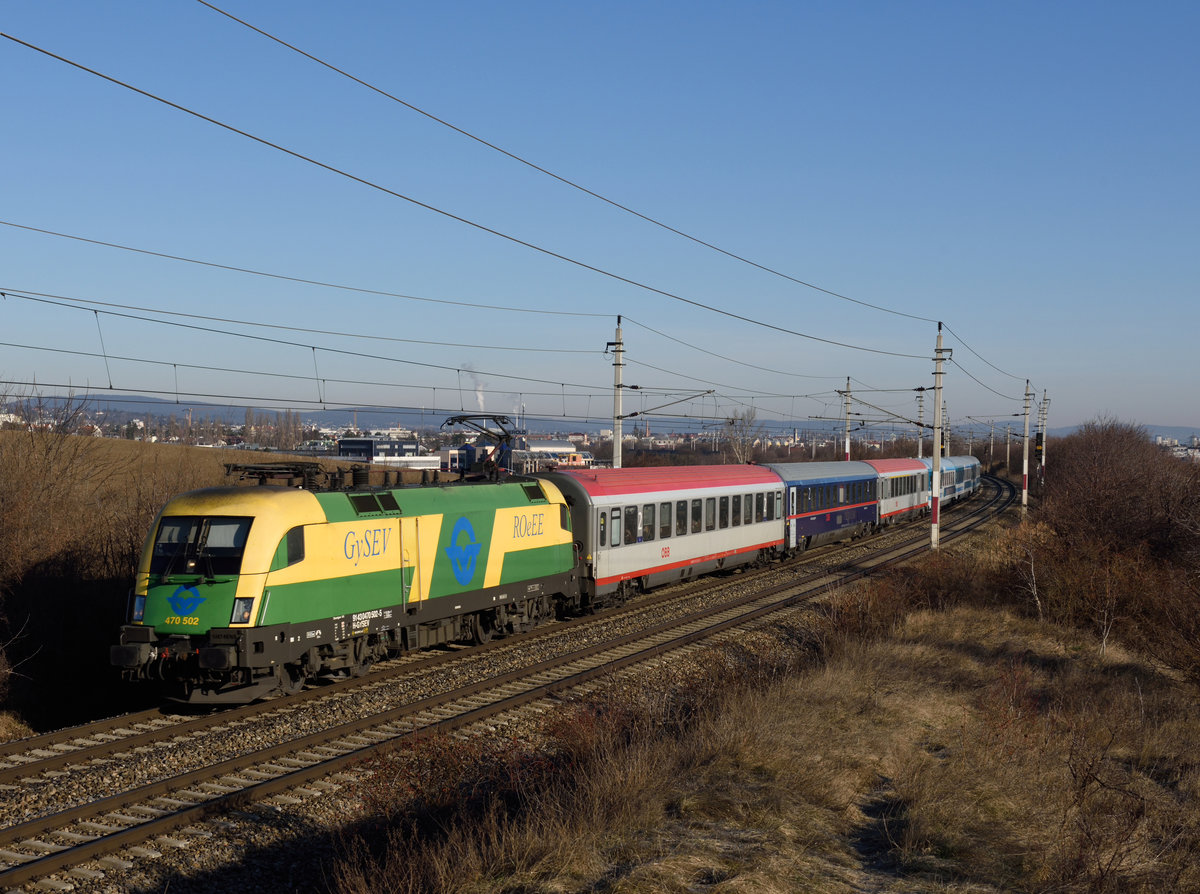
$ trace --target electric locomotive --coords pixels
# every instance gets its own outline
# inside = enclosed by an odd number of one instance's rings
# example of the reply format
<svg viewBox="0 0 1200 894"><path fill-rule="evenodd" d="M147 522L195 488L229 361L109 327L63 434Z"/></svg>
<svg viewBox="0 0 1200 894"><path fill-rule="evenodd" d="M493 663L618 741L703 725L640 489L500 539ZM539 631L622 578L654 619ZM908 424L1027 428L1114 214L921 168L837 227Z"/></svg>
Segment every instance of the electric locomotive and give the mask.
<svg viewBox="0 0 1200 894"><path fill-rule="evenodd" d="M496 633L529 629L543 616L570 608L579 590L570 516L561 492L551 483L527 479L477 485L320 492L266 486L209 489L178 495L164 506L148 535L131 596L129 619L110 658L128 679L160 679L169 698L190 702L225 703L249 701L273 691L293 692L319 673L359 673L387 652L457 640L484 642Z"/></svg>

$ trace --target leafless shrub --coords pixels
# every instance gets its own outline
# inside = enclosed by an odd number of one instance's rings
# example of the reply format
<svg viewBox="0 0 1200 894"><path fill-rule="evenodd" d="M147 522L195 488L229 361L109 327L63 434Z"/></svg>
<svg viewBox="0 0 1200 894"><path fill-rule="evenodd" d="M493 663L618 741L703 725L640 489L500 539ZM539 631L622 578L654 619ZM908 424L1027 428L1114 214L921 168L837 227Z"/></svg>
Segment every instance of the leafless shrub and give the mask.
<svg viewBox="0 0 1200 894"><path fill-rule="evenodd" d="M1055 464L1049 475L1045 499L1038 516L1071 545L1077 543L1119 552L1130 546L1145 545L1154 559L1177 560L1196 550L1197 499L1200 494L1200 469L1161 452L1139 427L1104 419L1086 424L1078 432L1055 443Z"/></svg>

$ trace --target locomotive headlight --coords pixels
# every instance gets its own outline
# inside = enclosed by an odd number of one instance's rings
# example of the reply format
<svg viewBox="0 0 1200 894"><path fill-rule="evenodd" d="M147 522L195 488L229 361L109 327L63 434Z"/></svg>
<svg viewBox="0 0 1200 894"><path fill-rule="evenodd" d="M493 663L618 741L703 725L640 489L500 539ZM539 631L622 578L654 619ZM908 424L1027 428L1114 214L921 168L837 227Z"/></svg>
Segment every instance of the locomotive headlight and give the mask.
<svg viewBox="0 0 1200 894"><path fill-rule="evenodd" d="M132 606L131 619L134 622L142 622L144 618L146 599L146 595L139 595L134 597Z"/></svg>
<svg viewBox="0 0 1200 894"><path fill-rule="evenodd" d="M246 624L251 622L251 618L253 606L253 598L242 597L234 598L233 608L230 621L231 624Z"/></svg>

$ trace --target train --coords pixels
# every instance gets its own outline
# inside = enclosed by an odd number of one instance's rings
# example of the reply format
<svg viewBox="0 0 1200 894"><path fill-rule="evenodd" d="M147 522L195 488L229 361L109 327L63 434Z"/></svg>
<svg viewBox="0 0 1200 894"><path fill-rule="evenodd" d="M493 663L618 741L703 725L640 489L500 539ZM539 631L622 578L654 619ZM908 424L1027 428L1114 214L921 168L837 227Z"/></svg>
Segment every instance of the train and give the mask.
<svg viewBox="0 0 1200 894"><path fill-rule="evenodd" d="M559 470L492 481L323 491L274 486L212 488L180 494L165 503L148 534L130 595L129 612L109 659L127 680L158 680L166 699L195 704L236 704L295 691L320 675L359 675L388 654L454 642L485 643L493 637L526 631L548 618L588 612L661 585L709 573L780 559L826 543L860 537L931 511L932 462L926 458L860 461ZM942 502L970 498L980 487L980 462L972 456L942 459Z"/></svg>

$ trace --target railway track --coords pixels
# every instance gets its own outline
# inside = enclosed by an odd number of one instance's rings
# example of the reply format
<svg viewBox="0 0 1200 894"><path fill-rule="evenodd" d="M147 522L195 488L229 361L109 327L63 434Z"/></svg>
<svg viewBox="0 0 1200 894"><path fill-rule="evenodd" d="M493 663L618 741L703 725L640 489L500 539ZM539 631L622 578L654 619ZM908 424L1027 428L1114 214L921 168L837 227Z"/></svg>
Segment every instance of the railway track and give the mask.
<svg viewBox="0 0 1200 894"><path fill-rule="evenodd" d="M747 574L734 584L718 579L717 586L744 592L723 598L719 605L688 603L714 587L711 580L633 603L620 612L545 627L524 636L465 651L408 656L371 677L200 718L144 713L26 741L24 751L13 744L0 751L0 792L12 799L30 787L51 787L58 776L76 773L109 776L112 765L134 765L115 793L55 810L5 811L15 821L0 831L0 888L23 885L41 878L43 886L66 888L127 864L129 859L204 833L197 822L255 801L293 791L309 796L338 785L338 775L370 753L419 737L480 724L629 667L762 620L767 615L925 550L927 534L904 535L880 549L865 549L863 558L845 559L842 552L824 553L781 574ZM276 716L275 725L301 729L261 746L235 748L236 753L151 780L138 780L137 764L143 756L173 749L180 752L199 737L237 738L239 730ZM992 479L986 496L943 518L942 537L947 541L973 529L1015 499L1015 487ZM417 676L432 680L424 696L401 695L397 703L353 718L355 698ZM316 729L289 719L304 711L325 716L328 722ZM456 666L471 667L464 680L438 682L432 678ZM616 634L572 636L600 625L621 626L628 631ZM524 653L517 662L490 667L503 652ZM651 623L644 620L670 605L678 608ZM547 656L531 663L530 655Z"/></svg>

